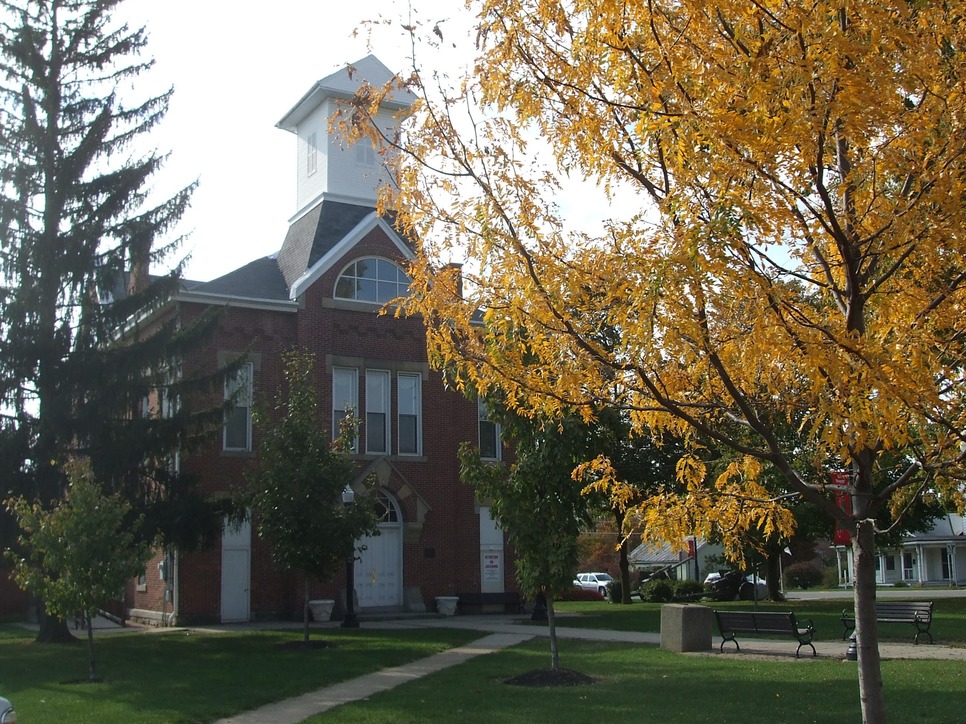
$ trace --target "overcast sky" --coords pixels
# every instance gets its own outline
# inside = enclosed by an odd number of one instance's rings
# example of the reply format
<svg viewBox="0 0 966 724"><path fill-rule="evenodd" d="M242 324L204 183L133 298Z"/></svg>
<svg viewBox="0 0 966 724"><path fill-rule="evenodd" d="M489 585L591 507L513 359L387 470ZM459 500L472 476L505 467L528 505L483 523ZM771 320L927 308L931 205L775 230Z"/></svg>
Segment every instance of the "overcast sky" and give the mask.
<svg viewBox="0 0 966 724"><path fill-rule="evenodd" d="M398 26L410 11L401 0L368 0L359 3L310 0L275 0L265 3L242 3L226 0L128 0L117 7L117 18L146 27L150 39L146 54L157 62L142 89L174 87L174 96L162 127L152 133L152 145L171 154L167 165L155 178L156 189L165 194L196 179L201 183L180 228L191 235L185 250L192 255L185 277L209 281L249 261L279 250L295 206L295 136L274 126L316 81L372 52L393 71L408 70L410 50L406 33ZM461 0L412 0L415 17L434 21L460 13ZM377 28L370 38L363 21L381 19L394 22ZM464 33L462 43L471 46Z"/></svg>

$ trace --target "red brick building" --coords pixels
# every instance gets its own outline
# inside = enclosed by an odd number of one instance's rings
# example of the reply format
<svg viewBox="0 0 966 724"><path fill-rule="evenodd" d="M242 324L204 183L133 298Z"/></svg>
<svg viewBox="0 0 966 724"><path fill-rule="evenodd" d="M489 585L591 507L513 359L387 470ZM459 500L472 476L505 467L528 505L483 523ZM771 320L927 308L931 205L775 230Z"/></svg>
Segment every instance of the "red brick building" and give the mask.
<svg viewBox="0 0 966 724"><path fill-rule="evenodd" d="M260 396L271 399L281 383L281 353L296 346L314 352L320 406L334 430L347 403L355 408L362 423L355 453L361 481L374 475L381 507L380 535L360 542L364 548L355 564L355 589L359 610L433 610L435 596L513 589L512 566L505 560L504 539L469 486L460 483L457 450L463 440L479 444L487 457L501 457L500 429L480 415L477 403L447 389L428 364L422 322L378 314L385 302L408 292L404 264L413 254L411 247L375 209L376 189L385 174L384 159L366 140L348 148L327 130L337 99L349 96L362 81L381 86L392 74L371 55L317 82L277 125L298 137L298 208L279 253L253 261L209 282L188 282L176 302L181 319L189 320L212 306L227 308L214 340L195 362L211 367L247 354L247 365L225 384L226 399L239 392L221 435L201 451L178 460L183 469L199 474L207 492L226 495L242 481L258 450L251 424L251 403ZM215 547L202 552L169 551L157 557L127 595L128 616L166 624L300 616L302 575L273 568L269 549L247 523L236 529L227 528ZM394 113L414 100L401 92L389 99L378 121L391 129ZM313 596L344 601L344 580L317 583Z"/></svg>

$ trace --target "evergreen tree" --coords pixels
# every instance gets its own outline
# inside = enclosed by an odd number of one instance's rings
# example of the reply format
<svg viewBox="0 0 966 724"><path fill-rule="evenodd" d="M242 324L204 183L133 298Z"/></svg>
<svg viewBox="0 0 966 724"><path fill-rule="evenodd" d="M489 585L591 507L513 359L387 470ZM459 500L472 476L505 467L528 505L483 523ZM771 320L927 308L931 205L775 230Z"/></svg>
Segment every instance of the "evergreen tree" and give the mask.
<svg viewBox="0 0 966 724"><path fill-rule="evenodd" d="M149 200L149 181L165 160L156 150L140 151L147 135L165 115L171 91L131 102L126 98L153 62L139 58L147 42L144 28L133 30L113 18L119 0L0 0L0 363L0 408L5 416L2 477L12 493L47 507L62 498L67 482L63 467L69 451L90 458L94 478L110 493L119 493L145 521L137 532L140 540L151 540L159 531L167 542L185 543L186 535L209 529L214 517L189 514L200 500L172 466L173 453L221 416L220 410L191 411L188 392L213 381L184 374L180 365L210 327L211 319L183 325L171 300L179 285L181 266L174 257L181 238L160 242L172 230L189 204L193 183L157 205ZM172 266L166 275L150 276L150 268ZM178 526L191 520L191 531Z"/></svg>

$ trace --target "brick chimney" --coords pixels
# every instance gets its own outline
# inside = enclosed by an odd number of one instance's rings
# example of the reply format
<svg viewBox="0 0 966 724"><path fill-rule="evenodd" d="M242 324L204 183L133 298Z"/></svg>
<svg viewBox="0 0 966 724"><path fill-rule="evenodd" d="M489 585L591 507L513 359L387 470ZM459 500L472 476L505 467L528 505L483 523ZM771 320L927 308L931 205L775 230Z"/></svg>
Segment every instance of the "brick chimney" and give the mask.
<svg viewBox="0 0 966 724"><path fill-rule="evenodd" d="M128 279L127 290L129 294L134 294L143 290L148 286L150 279L150 246L146 249L139 248L141 245L131 247L131 262Z"/></svg>
<svg viewBox="0 0 966 724"><path fill-rule="evenodd" d="M463 264L456 262L449 262L444 266L444 270L453 270L452 274L455 279L454 289L459 299L463 299L463 280L461 271Z"/></svg>

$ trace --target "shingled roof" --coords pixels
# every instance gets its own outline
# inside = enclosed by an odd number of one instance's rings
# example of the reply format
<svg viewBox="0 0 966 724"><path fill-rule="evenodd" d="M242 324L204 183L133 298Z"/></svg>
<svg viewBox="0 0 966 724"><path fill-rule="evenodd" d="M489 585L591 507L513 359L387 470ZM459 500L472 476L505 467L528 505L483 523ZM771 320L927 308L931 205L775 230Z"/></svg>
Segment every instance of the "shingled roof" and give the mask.
<svg viewBox="0 0 966 724"><path fill-rule="evenodd" d="M374 212L371 207L325 200L292 224L289 229L278 256L278 265L286 285L289 289L302 275L325 255L367 216Z"/></svg>
<svg viewBox="0 0 966 724"><path fill-rule="evenodd" d="M250 262L235 270L208 282L185 282L185 290L193 293L208 294L228 297L280 301L289 299L289 289L279 269L277 253Z"/></svg>
<svg viewBox="0 0 966 724"><path fill-rule="evenodd" d="M373 207L325 200L291 225L279 252L250 262L222 276L208 282L184 281L184 290L188 293L240 299L274 301L288 301L292 298L294 284L350 234L363 220L374 213ZM391 218L384 219L391 227ZM407 240L402 242L411 247Z"/></svg>

